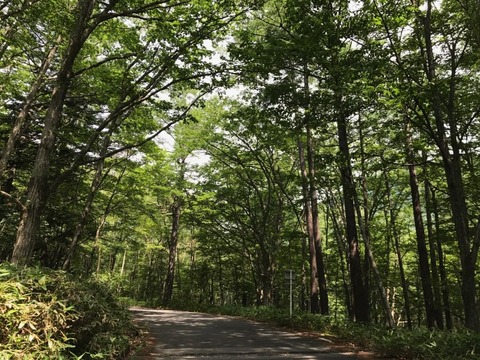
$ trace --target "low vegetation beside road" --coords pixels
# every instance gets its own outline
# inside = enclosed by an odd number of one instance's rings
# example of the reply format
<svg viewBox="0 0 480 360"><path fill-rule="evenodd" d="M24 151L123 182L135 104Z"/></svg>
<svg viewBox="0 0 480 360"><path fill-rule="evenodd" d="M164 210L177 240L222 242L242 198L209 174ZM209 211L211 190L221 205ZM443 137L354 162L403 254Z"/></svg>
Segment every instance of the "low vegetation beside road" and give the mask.
<svg viewBox="0 0 480 360"><path fill-rule="evenodd" d="M127 354L137 332L131 323L128 309L120 304L101 283L88 280L79 281L65 272L34 268L19 268L6 264L0 264L0 359L20 359L24 360L55 359L122 359Z"/></svg>
<svg viewBox="0 0 480 360"><path fill-rule="evenodd" d="M78 279L64 272L35 268L21 268L5 264L0 264L0 358L29 360L40 359L124 359L138 338L138 333L132 323L128 309L117 300L105 286L98 282L86 279ZM214 313L241 317L299 331L328 336L337 342L372 350L383 358L450 360L472 360L480 358L480 335L465 331L432 331L422 328L411 331L404 329L389 330L378 326L354 324L315 314L297 312L290 318L288 311L267 307L216 307L205 305L178 304L171 304L175 309Z"/></svg>
<svg viewBox="0 0 480 360"><path fill-rule="evenodd" d="M383 359L395 359L450 360L478 360L480 356L480 335L466 330L446 331L436 330L432 331L425 328L419 328L412 330L401 328L393 329L372 325L361 325L350 322L337 320L317 314L302 312L295 313L290 318L288 310L265 307L240 307L231 306L221 307L180 304L174 305L178 309L213 313L239 317L267 323L297 331L328 336L336 342L346 344L359 349L371 350Z"/></svg>

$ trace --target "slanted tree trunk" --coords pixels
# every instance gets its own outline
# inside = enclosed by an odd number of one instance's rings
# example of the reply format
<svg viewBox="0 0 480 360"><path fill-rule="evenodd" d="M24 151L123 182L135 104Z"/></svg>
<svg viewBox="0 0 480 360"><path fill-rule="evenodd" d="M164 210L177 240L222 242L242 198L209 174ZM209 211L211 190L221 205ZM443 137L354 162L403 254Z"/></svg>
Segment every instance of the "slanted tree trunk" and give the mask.
<svg viewBox="0 0 480 360"><path fill-rule="evenodd" d="M120 272L120 277L123 277L125 272L126 261L127 255L127 247L125 247L122 259L122 264Z"/></svg>
<svg viewBox="0 0 480 360"><path fill-rule="evenodd" d="M62 268L65 272L69 270L76 250L85 226L87 219L90 214L94 199L101 184L108 172L104 176L103 173L105 161L103 157L105 155L110 141L108 135L103 145L100 160L98 160L94 177L91 184L89 193L85 202L83 210L79 220L75 228L69 248L64 262ZM125 170L124 168L122 175ZM117 181L118 186L119 181ZM119 179L121 179L121 175Z"/></svg>
<svg viewBox="0 0 480 360"><path fill-rule="evenodd" d="M55 82L49 107L45 118L44 125L27 193L27 205L21 216L11 261L13 264L26 265L31 262L36 240L36 234L40 221L41 212L48 197L48 178L51 158L56 138L55 133L61 119L65 98L69 88L75 60L87 38L86 34L87 24L92 13L95 1L91 0L78 1L76 22L71 35L69 45L67 49Z"/></svg>
<svg viewBox="0 0 480 360"><path fill-rule="evenodd" d="M15 146L27 122L27 118L39 90L44 82L46 73L49 68L58 49L58 43L51 48L51 49L43 62L36 78L30 89L30 91L26 98L21 110L16 118L13 128L4 146L0 155L0 187L3 182L9 159L15 148ZM61 41L60 37L57 42Z"/></svg>
<svg viewBox="0 0 480 360"><path fill-rule="evenodd" d="M100 273L102 258L102 249L100 241L101 238L100 235L106 222L108 216L110 212L114 197L118 192L118 186L120 183L126 170L126 167L124 167L118 177L115 186L110 195L107 204L98 224L97 227L94 240L94 245L92 249L90 262L93 263L93 258L95 254L96 249L98 253L97 255L97 259L96 276L98 277Z"/></svg>

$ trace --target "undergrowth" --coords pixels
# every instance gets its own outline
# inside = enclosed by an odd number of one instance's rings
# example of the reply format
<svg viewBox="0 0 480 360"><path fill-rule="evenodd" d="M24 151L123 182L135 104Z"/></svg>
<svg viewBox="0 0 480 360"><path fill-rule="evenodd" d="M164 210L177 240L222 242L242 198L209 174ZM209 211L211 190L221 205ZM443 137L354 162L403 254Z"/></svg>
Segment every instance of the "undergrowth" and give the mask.
<svg viewBox="0 0 480 360"><path fill-rule="evenodd" d="M219 307L204 305L173 304L175 309L206 312L225 315L236 316L298 331L318 332L324 335L332 335L339 339L373 351L385 358L435 360L480 360L480 335L464 330L449 331L431 330L421 328L413 330L401 328L391 330L380 326L368 325L361 325L346 321L341 322L327 316L302 312L295 313L290 317L288 311L269 307L250 307L228 306Z"/></svg>
<svg viewBox="0 0 480 360"><path fill-rule="evenodd" d="M19 268L6 264L0 264L0 359L20 359L24 360L51 359L122 359L128 351L135 334L128 310L119 304L103 285L93 281L80 281L63 272L37 268Z"/></svg>

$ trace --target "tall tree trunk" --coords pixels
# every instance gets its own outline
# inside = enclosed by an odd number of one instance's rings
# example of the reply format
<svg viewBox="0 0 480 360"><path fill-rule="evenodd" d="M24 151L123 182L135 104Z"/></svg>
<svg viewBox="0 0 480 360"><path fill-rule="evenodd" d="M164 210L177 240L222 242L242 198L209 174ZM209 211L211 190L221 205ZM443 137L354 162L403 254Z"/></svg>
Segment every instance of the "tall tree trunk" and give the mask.
<svg viewBox="0 0 480 360"><path fill-rule="evenodd" d="M97 163L96 170L82 213L78 222L75 228L69 248L64 262L62 268L64 271L68 271L70 269L71 263L81 236L83 232L87 219L90 214L94 199L101 184L103 179L104 179L103 172L105 160L102 157ZM106 151L106 148L103 149Z"/></svg>
<svg viewBox="0 0 480 360"><path fill-rule="evenodd" d="M453 324L451 311L449 290L448 283L447 275L445 267L444 262L443 248L440 236L440 222L437 203L435 191L430 184L429 188L431 195L432 208L434 216L435 230L435 235L438 254L439 267L439 271L441 282L443 305L445 316L446 327L449 331L453 329Z"/></svg>
<svg viewBox="0 0 480 360"><path fill-rule="evenodd" d="M420 200L420 196L415 165L415 159L412 146L412 136L408 118L407 118L405 125L406 143L406 158L408 166L412 203L412 207L415 226L420 276L422 286L427 325L429 328L433 328L436 324L436 320L429 264L425 233L422 216L422 212Z"/></svg>
<svg viewBox="0 0 480 360"><path fill-rule="evenodd" d="M309 172L308 170L309 188L309 201L311 205L311 210L313 234L313 240L315 248L315 253L317 269L317 278L319 290L320 311L322 315L329 315L328 295L323 252L321 239L321 235L319 222L318 199L318 192L315 183L315 169L314 160L313 139L310 127L307 127L307 155Z"/></svg>
<svg viewBox="0 0 480 360"><path fill-rule="evenodd" d="M427 230L429 247L430 253L430 261L432 272L432 285L433 289L435 314L437 324L440 329L444 329L444 325L442 309L442 299L441 294L440 281L437 264L437 259L436 242L434 238L433 224L432 217L430 193L429 187L429 183L426 178L424 182L425 200L425 204L427 224Z"/></svg>
<svg viewBox="0 0 480 360"><path fill-rule="evenodd" d="M308 183L308 178L305 159L304 147L300 139L297 142L299 154L302 182L302 187L304 203L304 209L308 240L309 240L309 249L310 271L310 311L313 313L319 313L319 294L318 273L316 252L311 205L309 200Z"/></svg>
<svg viewBox="0 0 480 360"><path fill-rule="evenodd" d="M362 232L362 236L364 241L366 256L366 262L373 271L377 285L378 291L382 301L382 305L384 309L387 325L391 328L395 328L395 323L392 314L391 309L386 290L383 283L378 267L376 263L370 243L370 235L368 229L362 219L360 208L358 204L358 200L354 194L355 198L355 206L360 227ZM369 280L365 277L365 284Z"/></svg>
<svg viewBox="0 0 480 360"><path fill-rule="evenodd" d="M172 224L169 243L169 255L168 266L162 302L164 306L168 306L171 300L173 293L173 288L175 272L175 269L177 254L178 239L180 222L181 204L181 198L175 197L174 201L171 207L172 213Z"/></svg>
<svg viewBox="0 0 480 360"><path fill-rule="evenodd" d="M307 64L304 65L304 91L307 104L306 107L306 115L307 151L308 173L308 184L309 188L308 195L308 200L311 205L312 227L313 232L312 237L314 244L317 269L317 278L319 289L320 312L324 315L328 315L329 311L327 285L326 279L324 259L319 222L318 201L318 193L316 187L314 152L313 139L311 127L311 116L314 112L310 105L310 98L309 77Z"/></svg>
<svg viewBox="0 0 480 360"><path fill-rule="evenodd" d="M410 299L409 295L408 286L406 279L400 247L400 243L398 231L396 225L396 220L395 211L393 207L389 177L386 169L384 167L384 173L385 183L387 198L389 213L390 222L390 226L394 241L395 255L396 253L399 268L400 276L402 287L402 291L404 299L405 314L406 316L408 329L412 329L412 321Z"/></svg>
<svg viewBox="0 0 480 360"><path fill-rule="evenodd" d="M27 204L26 209L22 214L18 228L11 263L19 265L27 265L31 263L36 240L36 234L40 221L41 212L49 195L48 188L48 178L52 153L54 148L56 138L55 133L62 115L65 98L69 87L74 63L87 37L86 32L87 24L93 10L95 0L78 1L76 22L70 40L68 47L56 79L52 94L52 98L46 116L40 142L32 172L27 194Z"/></svg>
<svg viewBox="0 0 480 360"><path fill-rule="evenodd" d="M478 309L478 303L476 291L475 270L480 244L480 237L470 235L467 206L465 196L462 172L460 147L457 129L456 113L454 104L456 88L456 70L454 54L452 52L449 95L447 104L448 136L442 108L442 101L436 75L436 66L433 46L431 21L432 17L432 0L428 0L425 15L417 20L423 25L425 43L426 69L427 78L432 88L430 96L436 128L436 135L435 140L440 152L446 177L452 214L459 251L461 266L461 287L466 327L480 333L480 319Z"/></svg>
<svg viewBox="0 0 480 360"><path fill-rule="evenodd" d="M355 189L353 189L356 211L359 224L364 242L367 259L366 263L370 266L373 271L378 290L381 298L387 324L390 328L394 328L396 324L393 318L391 308L386 289L383 284L383 281L374 257L370 242L370 235L369 220L370 216L368 192L366 177L366 172L365 157L363 131L360 114L358 119L359 127L360 146L361 154L362 185L364 212L363 216L360 208L360 204ZM368 278L366 275L365 280L365 284L368 294Z"/></svg>
<svg viewBox="0 0 480 360"><path fill-rule="evenodd" d="M340 225L334 211L335 207L333 194L328 194L327 199L330 210L329 214L332 220L333 227L339 253L341 268L342 278L342 282L345 298L345 306L347 310L348 318L353 321L354 319L354 315L353 306L351 298L351 292L348 285L347 280L347 270L345 265L344 254L348 257L348 250L345 246L345 241L344 241Z"/></svg>
<svg viewBox="0 0 480 360"><path fill-rule="evenodd" d="M343 192L346 222L346 231L347 241L349 248L348 254L350 269L350 276L353 293L353 306L356 322L369 322L369 312L368 295L363 281L361 259L356 224L354 201L354 186L353 182L347 131L347 119L343 114L339 113L337 117L338 136L340 155L340 169ZM341 101L338 101L338 108L341 109Z"/></svg>
<svg viewBox="0 0 480 360"><path fill-rule="evenodd" d="M124 167L121 172L116 181L115 186L110 195L106 206L98 224L97 227L94 240L94 245L92 249L91 256L92 258L90 262L93 262L93 257L95 253L96 249L98 253L97 259L96 276L98 277L100 273L102 257L102 248L100 242L100 235L103 228L106 222L108 216L110 212L114 197L118 192L118 186L121 181L126 170L126 167Z"/></svg>
<svg viewBox="0 0 480 360"><path fill-rule="evenodd" d="M308 311L308 302L307 298L308 294L307 287L307 265L308 258L307 249L308 237L302 236L301 242L302 254L301 282L300 301L300 307L302 311Z"/></svg>

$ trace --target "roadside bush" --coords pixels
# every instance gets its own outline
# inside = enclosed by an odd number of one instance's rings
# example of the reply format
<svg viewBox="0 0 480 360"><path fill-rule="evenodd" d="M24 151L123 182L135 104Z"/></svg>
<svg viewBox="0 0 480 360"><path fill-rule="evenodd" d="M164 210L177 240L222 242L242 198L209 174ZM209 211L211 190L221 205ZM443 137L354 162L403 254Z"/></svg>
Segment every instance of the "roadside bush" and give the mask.
<svg viewBox="0 0 480 360"><path fill-rule="evenodd" d="M91 281L80 282L64 272L35 268L19 268L6 264L0 264L0 359L75 359L80 357L84 359L121 359L129 349L130 340L136 332L130 321L128 310L118 304L111 294L101 284Z"/></svg>
<svg viewBox="0 0 480 360"><path fill-rule="evenodd" d="M372 346L379 352L386 356L399 358L435 360L447 360L451 359L460 360L472 360L480 358L480 335L465 331L432 331L425 329L416 329L412 331L404 329L397 329L388 332L384 331L380 332L374 337Z"/></svg>

